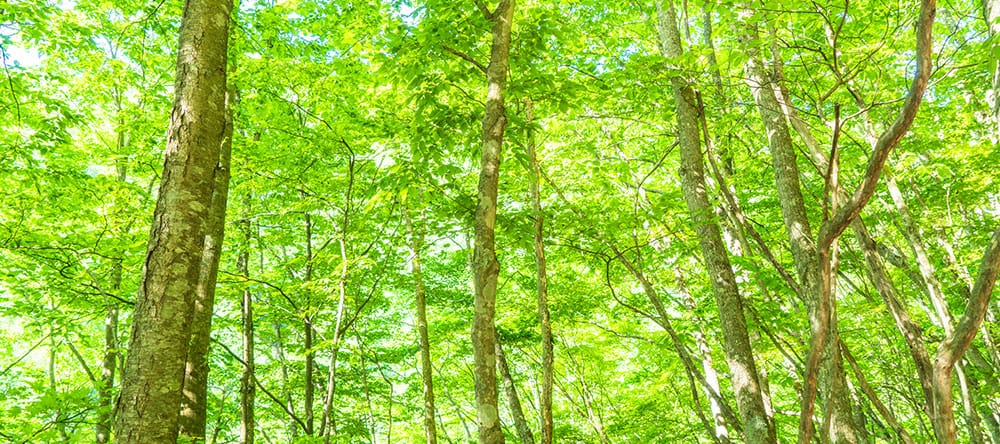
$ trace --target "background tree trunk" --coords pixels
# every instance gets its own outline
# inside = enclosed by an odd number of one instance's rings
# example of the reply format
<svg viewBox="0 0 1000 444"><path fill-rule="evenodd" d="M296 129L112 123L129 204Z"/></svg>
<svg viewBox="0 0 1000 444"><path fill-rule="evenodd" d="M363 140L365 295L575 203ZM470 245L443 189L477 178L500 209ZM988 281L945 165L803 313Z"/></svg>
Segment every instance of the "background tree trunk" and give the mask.
<svg viewBox="0 0 1000 444"><path fill-rule="evenodd" d="M677 132L681 154L681 172L683 193L690 213L715 296L722 326L725 349L733 385L746 439L751 443L776 443L775 431L764 407L759 378L752 352L745 322L743 303L721 234L718 224L713 219L713 211L708 199L704 171L704 163L699 134L699 113L693 88L681 77L676 76L671 79L676 110ZM683 54L673 1L658 2L658 13L661 51L665 57L676 58Z"/></svg>

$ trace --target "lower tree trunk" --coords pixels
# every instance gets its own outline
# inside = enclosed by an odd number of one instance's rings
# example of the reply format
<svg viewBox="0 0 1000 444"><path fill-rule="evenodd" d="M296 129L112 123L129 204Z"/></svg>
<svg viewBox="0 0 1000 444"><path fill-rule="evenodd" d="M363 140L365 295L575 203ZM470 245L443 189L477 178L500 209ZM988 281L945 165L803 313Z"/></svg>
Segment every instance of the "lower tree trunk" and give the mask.
<svg viewBox="0 0 1000 444"><path fill-rule="evenodd" d="M541 207L540 188L540 170L532 127L534 123L534 111L533 102L529 99L524 103L528 129L528 153L531 170L531 178L530 189L534 218L534 240L533 244L536 261L536 287L541 338L542 366L542 383L539 404L541 420L541 438L542 444L551 444L553 440L552 395L554 354L553 336L551 326L548 302L548 291L544 245L544 214Z"/></svg>
<svg viewBox="0 0 1000 444"><path fill-rule="evenodd" d="M253 444L255 439L255 397L256 393L255 378L255 369L253 295L247 288L242 291L241 308L241 313L243 344L243 356L244 366L240 381L240 429L239 444ZM243 232L243 239L244 243L238 259L238 266L239 272L245 279L249 279L249 255L251 236L251 227L248 219L244 219L239 222ZM249 214L250 199L248 195L246 201L246 209Z"/></svg>
<svg viewBox="0 0 1000 444"><path fill-rule="evenodd" d="M436 444L437 440L433 383L428 326L426 307L426 296L421 267L421 251L423 247L423 227L415 228L412 220L405 206L402 211L411 237L411 249L413 254L412 263L412 274L414 279L416 312L420 353L420 363L424 402L424 425L425 437L427 444Z"/></svg>
<svg viewBox="0 0 1000 444"><path fill-rule="evenodd" d="M219 159L216 169L212 196L208 214L200 273L190 326L191 333L186 362L179 422L180 435L194 443L205 442L206 434L209 360L212 320L216 286L225 229L225 218L228 198L233 130L233 109L237 100L235 88L231 84L227 92L224 134L221 142Z"/></svg>
<svg viewBox="0 0 1000 444"><path fill-rule="evenodd" d="M499 334L497 334L495 340L498 364L507 397L509 409L514 421L517 432L522 444L534 444L534 437L529 425L525 417L523 410L509 366L506 356L504 352Z"/></svg>

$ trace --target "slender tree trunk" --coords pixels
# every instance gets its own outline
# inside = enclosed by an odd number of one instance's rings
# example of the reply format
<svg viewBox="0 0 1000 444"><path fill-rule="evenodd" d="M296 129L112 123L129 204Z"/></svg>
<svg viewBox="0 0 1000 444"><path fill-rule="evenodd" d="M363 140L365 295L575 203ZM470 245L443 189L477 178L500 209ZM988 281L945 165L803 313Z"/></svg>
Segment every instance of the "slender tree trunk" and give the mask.
<svg viewBox="0 0 1000 444"><path fill-rule="evenodd" d="M532 100L528 99L525 104L525 110L528 128L528 155L531 168L531 176L530 191L533 209L534 221L534 251L536 262L536 287L542 350L542 382L539 406L541 421L541 444L551 444L553 440L552 396L554 353L554 345L548 303L548 291L544 245L544 214L541 207L540 188L540 171L533 131L534 119L534 109Z"/></svg>
<svg viewBox="0 0 1000 444"><path fill-rule="evenodd" d="M428 444L437 444L437 437L435 422L435 409L428 325L426 307L426 295L422 276L421 263L421 252L424 241L424 233L422 224L419 229L414 226L413 221L406 207L404 205L403 213L411 239L411 249L413 253L413 257L411 265L415 288L415 300L420 352L420 362L424 401L424 419L425 439Z"/></svg>
<svg viewBox="0 0 1000 444"><path fill-rule="evenodd" d="M253 307L253 295L247 287L243 289L241 303L241 314L243 345L243 360L245 364L240 378L240 444L253 444L255 439L255 397L256 393L255 378L254 324ZM249 219L244 218L240 223L244 242L238 258L238 271L245 279L249 279L249 268L251 233L251 225ZM250 212L250 198L248 194L245 200L245 207L248 215Z"/></svg>
<svg viewBox="0 0 1000 444"><path fill-rule="evenodd" d="M199 282L208 214L225 126L226 57L229 19L232 5L230 0L187 0L180 30L174 103L167 143L166 157L134 319L116 421L116 443L175 443L178 433L179 405L190 336L191 307Z"/></svg>
<svg viewBox="0 0 1000 444"><path fill-rule="evenodd" d="M496 349L498 364L506 395L509 409L514 421L517 432L522 444L534 444L534 437L529 425L525 417L513 377L510 371L509 365L504 352L499 334L497 334L495 340Z"/></svg>
<svg viewBox="0 0 1000 444"><path fill-rule="evenodd" d="M235 86L230 85L227 92L224 133L220 149L219 161L216 167L214 186L207 221L199 281L195 296L191 324L191 334L188 350L179 421L180 435L195 443L205 442L207 417L207 399L211 330L216 286L225 229L225 220L229 189L233 126L233 109L238 98Z"/></svg>
<svg viewBox="0 0 1000 444"><path fill-rule="evenodd" d="M487 15L493 24L492 32L493 40L489 65L487 71L488 92L482 127L482 165L479 183L478 202L475 218L475 244L473 260L473 269L475 293L472 341L474 352L475 387L480 444L504 443L504 438L498 416L494 320L499 266L496 258L494 228L496 217L500 158L507 119L504 108L504 93L507 77L514 0L501 0L496 10Z"/></svg>
<svg viewBox="0 0 1000 444"><path fill-rule="evenodd" d="M698 352L701 354L702 369L710 388L705 388L706 395L709 399L709 410L712 415L714 427L712 431L714 440L720 444L729 444L730 440L729 433L721 407L717 399L711 396L711 392L721 393L717 372L714 366L711 352L703 332L696 330L692 332ZM680 270L675 272L679 293L685 301L692 314L696 312L696 302L688 290ZM702 319L696 319L700 323L707 322Z"/></svg>
<svg viewBox="0 0 1000 444"><path fill-rule="evenodd" d="M727 359L746 438L749 443L776 443L775 431L764 407L762 394L745 322L743 303L721 234L718 224L712 219L713 211L707 195L698 119L699 112L693 88L679 76L671 79L676 107L679 145L681 152L681 174L685 200L689 209L715 296L721 322ZM683 53L673 2L669 1L658 3L658 10L661 51L666 58L680 57Z"/></svg>

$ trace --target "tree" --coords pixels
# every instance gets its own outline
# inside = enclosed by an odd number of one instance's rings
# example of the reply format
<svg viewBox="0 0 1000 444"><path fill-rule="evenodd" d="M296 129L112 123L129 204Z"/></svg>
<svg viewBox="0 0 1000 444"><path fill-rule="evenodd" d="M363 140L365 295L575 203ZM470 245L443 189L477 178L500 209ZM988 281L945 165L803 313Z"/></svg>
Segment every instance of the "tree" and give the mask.
<svg viewBox="0 0 1000 444"><path fill-rule="evenodd" d="M142 281L136 306L128 356L122 379L122 391L118 401L115 434L117 443L166 443L176 441L178 432L179 402L189 341L192 300L198 288L207 221L225 125L226 55L229 16L232 5L229 1L191 0L186 3L180 31L174 104L163 172Z"/></svg>
<svg viewBox="0 0 1000 444"><path fill-rule="evenodd" d="M497 398L495 328L494 324L499 267L495 251L495 235L500 159L504 133L508 120L505 112L504 95L507 80L513 11L513 0L502 0L492 13L483 3L477 3L492 25L493 42L488 66L485 71L488 85L487 99L482 122L482 157L477 206L475 216L475 249L472 263L475 291L472 343L475 354L475 389L479 430L479 440L481 444L503 443L504 439L500 424Z"/></svg>
<svg viewBox="0 0 1000 444"><path fill-rule="evenodd" d="M677 135L681 152L681 175L684 195L711 282L721 320L727 358L746 439L751 443L776 443L773 420L765 411L761 387L745 321L743 303L718 224L711 219L713 212L708 199L699 127L699 111L694 89L678 74L671 78L677 121ZM677 58L683 55L675 8L673 1L657 2L657 10L661 51L666 58Z"/></svg>

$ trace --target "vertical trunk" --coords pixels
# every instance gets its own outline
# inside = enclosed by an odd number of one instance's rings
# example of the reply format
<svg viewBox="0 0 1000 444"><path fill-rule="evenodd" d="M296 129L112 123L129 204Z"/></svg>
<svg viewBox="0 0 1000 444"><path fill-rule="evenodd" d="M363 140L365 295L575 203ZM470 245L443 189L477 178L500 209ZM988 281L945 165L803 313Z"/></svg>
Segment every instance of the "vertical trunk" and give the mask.
<svg viewBox="0 0 1000 444"><path fill-rule="evenodd" d="M415 287L416 313L419 339L421 376L423 385L424 407L424 419L425 439L428 444L437 444L437 437L435 423L435 412L432 369L431 362L427 315L426 310L426 297L421 268L421 252L425 236L421 225L419 231L415 228L407 210L404 205L403 212L404 218L411 236L411 249L413 253L412 266L412 273Z"/></svg>
<svg viewBox="0 0 1000 444"><path fill-rule="evenodd" d="M536 262L536 287L542 350L542 384L539 405L541 417L541 438L542 444L551 444L553 439L552 397L554 349L548 302L548 292L544 246L544 215L542 211L540 193L540 171L533 132L534 116L533 102L528 98L525 109L528 128L528 154L531 170L530 191L533 209L534 221L534 251Z"/></svg>
<svg viewBox="0 0 1000 444"><path fill-rule="evenodd" d="M304 378L304 394L305 428L304 433L308 436L313 435L314 425L314 414L313 409L314 405L315 387L314 381L315 357L313 349L313 338L314 334L313 317L311 310L311 301L307 301L302 314L303 318L304 350L305 361ZM306 212L304 216L306 240L305 248L306 262L304 280L307 286L312 279L313 258L312 245L312 223L310 214Z"/></svg>
<svg viewBox="0 0 1000 444"><path fill-rule="evenodd" d="M240 444L253 444L255 436L255 418L254 407L256 391L255 382L254 328L253 313L253 296L247 287L243 289L241 303L241 314L243 342L243 360L245 364L240 378ZM245 279L249 279L249 254L251 238L251 229L249 219L243 219L239 222L243 233L244 244L238 258L238 271ZM245 199L247 213L249 214L250 195Z"/></svg>
<svg viewBox="0 0 1000 444"><path fill-rule="evenodd" d="M496 362L494 339L495 331L494 322L497 284L499 265L496 258L494 240L500 159L504 130L507 123L504 107L504 93L509 62L509 54L514 0L501 0L496 10L488 15L493 24L492 33L493 38L490 61L487 71L488 93L482 125L482 162L474 227L475 239L473 270L475 291L472 341L474 353L475 390L479 428L479 443L484 444L503 443L504 437L500 426L497 403Z"/></svg>
<svg viewBox="0 0 1000 444"><path fill-rule="evenodd" d="M284 345L282 335L282 328L280 323L274 322L273 326L275 333L274 351L281 365L281 386L284 393L285 410L289 413L287 428L292 441L298 437L298 422L293 414L295 405L291 389L289 385L289 374L287 361L284 352Z"/></svg>
<svg viewBox="0 0 1000 444"><path fill-rule="evenodd" d="M776 443L775 431L765 410L755 362L753 357L744 317L743 303L718 225L712 218L713 212L708 199L704 171L704 164L698 126L698 112L694 90L680 77L671 78L676 109L677 130L681 155L681 174L685 200L688 207L711 282L721 320L726 354L738 407L747 441L753 443ZM661 51L665 57L678 57L683 55L673 2L667 1L658 3L658 10Z"/></svg>
<svg viewBox="0 0 1000 444"><path fill-rule="evenodd" d="M811 228L807 215L799 181L799 172L789 131L768 80L759 50L753 42L758 38L757 23L748 22L742 41L747 47L749 58L747 69L748 82L767 130L777 189L787 236L789 238L800 285L806 298L811 334L810 350L803 390L799 438L800 444L808 444L813 433L814 402L819 381L820 360L824 354L823 349L829 344L830 322L830 307L820 295L821 284L819 253L814 242Z"/></svg>
<svg viewBox="0 0 1000 444"><path fill-rule="evenodd" d="M225 230L225 216L228 198L233 128L233 109L238 98L236 88L230 84L226 97L224 133L220 148L219 160L215 172L214 184L206 227L199 281L196 292L191 320L191 332L184 378L179 423L180 435L195 443L205 442L207 415L207 394L211 329L216 285Z"/></svg>
<svg viewBox="0 0 1000 444"><path fill-rule="evenodd" d="M524 415L523 409L515 385L502 345L499 334L496 334L495 341L498 365L502 378L510 412L513 418L517 432L522 444L534 444L534 437L529 425Z"/></svg>
<svg viewBox="0 0 1000 444"><path fill-rule="evenodd" d="M57 348L58 344L56 338L55 326L50 327L49 337L50 343L48 352L48 369L47 373L49 385L49 389L53 395L58 394L58 387L56 381L56 370ZM55 417L53 421L59 435L61 443L69 443L69 437L67 433L63 416L64 414L61 407L57 407ZM55 305L51 303L50 310L55 310Z"/></svg>
<svg viewBox="0 0 1000 444"><path fill-rule="evenodd" d="M187 0L181 23L175 85L175 97L167 143L166 158L137 302L116 421L116 443L175 443L178 433L179 405L190 336L191 305L198 286L205 238L205 227L225 125L226 58L229 18L232 6L230 1Z"/></svg>
<svg viewBox="0 0 1000 444"><path fill-rule="evenodd" d="M104 444L110 442L112 425L114 413L112 389L114 384L119 356L118 332L119 314L118 302L112 298L105 298L106 307L104 330L104 350L101 369L101 381L98 390L98 417L95 426L95 443ZM116 296L120 290L123 277L122 264L122 258L118 258L112 268L111 283L111 290ZM125 149L127 142L123 116L118 118L117 147L120 152ZM128 170L125 160L116 161L117 180L120 184L126 182ZM121 113L121 107L119 103L117 112Z"/></svg>
<svg viewBox="0 0 1000 444"><path fill-rule="evenodd" d="M104 444L109 442L111 437L111 426L114 415L112 389L114 385L118 356L118 342L117 338L118 324L118 303L107 297L106 301L107 307L105 315L104 334L104 352L102 361L100 386L98 392L98 418L95 427L95 440L97 444ZM122 272L122 266L120 260L113 266L112 277L112 291L116 293L121 290Z"/></svg>

